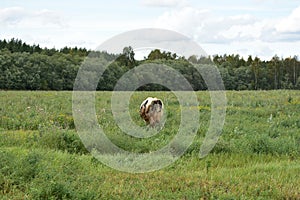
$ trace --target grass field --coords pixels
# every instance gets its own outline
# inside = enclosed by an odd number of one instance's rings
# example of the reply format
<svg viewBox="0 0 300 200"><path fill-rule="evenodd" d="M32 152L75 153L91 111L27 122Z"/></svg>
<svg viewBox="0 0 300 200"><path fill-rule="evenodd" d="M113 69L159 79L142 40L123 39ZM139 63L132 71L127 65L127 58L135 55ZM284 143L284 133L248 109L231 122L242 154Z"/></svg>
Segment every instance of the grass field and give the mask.
<svg viewBox="0 0 300 200"><path fill-rule="evenodd" d="M196 108L200 113L200 127L192 144L184 155L174 163L163 169L148 173L134 174L117 171L106 166L93 157L85 148L76 132L72 114L72 92L62 92L0 91L0 199L300 199L300 91L279 90L281 91L227 91L227 97L228 103L225 123L222 134L217 144L209 155L204 158L200 159L198 153L208 127L211 111L209 94L205 92L196 92L200 104ZM139 153L145 153L157 150L163 147L176 135L180 120L180 106L175 96L169 92L135 92L130 100L130 112L134 122L140 126L144 126L144 122L139 118L138 111L140 103L148 96L158 96L164 101L167 115L165 126L160 133L152 137L143 139L134 138L123 133L117 125L111 112L111 92L96 92L96 110L98 122L112 142L127 151Z"/></svg>

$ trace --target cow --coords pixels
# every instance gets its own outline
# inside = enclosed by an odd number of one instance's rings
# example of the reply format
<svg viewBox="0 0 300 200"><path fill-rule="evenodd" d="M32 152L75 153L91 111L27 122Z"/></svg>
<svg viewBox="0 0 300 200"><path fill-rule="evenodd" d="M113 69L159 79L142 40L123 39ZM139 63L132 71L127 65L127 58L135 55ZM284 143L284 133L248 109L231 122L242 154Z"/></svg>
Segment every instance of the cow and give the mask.
<svg viewBox="0 0 300 200"><path fill-rule="evenodd" d="M160 123L163 115L163 108L164 108L162 100L158 99L159 98L148 97L148 98L144 100L140 106L140 114L141 118L143 118L146 123L152 127L154 127Z"/></svg>

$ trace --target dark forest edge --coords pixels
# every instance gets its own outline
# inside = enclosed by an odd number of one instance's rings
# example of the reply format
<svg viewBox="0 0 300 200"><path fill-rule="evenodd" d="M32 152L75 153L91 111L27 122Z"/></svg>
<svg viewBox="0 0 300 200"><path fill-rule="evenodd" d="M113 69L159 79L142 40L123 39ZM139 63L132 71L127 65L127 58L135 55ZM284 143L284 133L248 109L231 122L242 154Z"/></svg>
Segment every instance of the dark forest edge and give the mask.
<svg viewBox="0 0 300 200"><path fill-rule="evenodd" d="M288 89L300 89L300 62L296 56L293 57L281 58L275 55L270 61L264 61L257 57L248 56L246 60L238 55L215 55L211 57L200 57L193 55L188 58L181 57L173 53L154 50L146 57L142 60L135 60L135 53L131 47L125 47L120 54L112 54L105 52L93 51L83 48L71 47L65 47L61 49L54 49L42 48L38 45L29 45L18 39L12 39L8 41L4 40L0 40L0 89L5 90L73 90L74 83L78 70L88 60L89 64L93 66L86 73L90 76L89 80L96 78L98 63L109 63L109 67L105 71L99 81L97 90L113 90L116 83L122 75L132 68L142 64L152 63L168 65L181 73L190 83L194 90L206 90L207 88L201 76L191 63L199 65L208 65L213 64L217 66L221 74L226 90L265 90ZM149 84L139 88L139 90L168 90L165 87L154 84Z"/></svg>

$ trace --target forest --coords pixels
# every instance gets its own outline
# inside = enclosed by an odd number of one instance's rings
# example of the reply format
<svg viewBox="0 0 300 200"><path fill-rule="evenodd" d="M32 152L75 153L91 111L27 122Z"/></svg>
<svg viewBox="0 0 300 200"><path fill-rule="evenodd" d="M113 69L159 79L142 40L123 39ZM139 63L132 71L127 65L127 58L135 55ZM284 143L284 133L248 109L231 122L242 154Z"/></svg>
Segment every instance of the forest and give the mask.
<svg viewBox="0 0 300 200"><path fill-rule="evenodd" d="M124 47L123 51L119 54L112 54L105 52L94 51L83 48L72 47L65 47L60 49L50 48L42 48L38 45L29 45L19 39L14 38L10 40L0 40L0 89L5 90L72 90L77 73L82 64L88 58L92 63L105 62L109 63L109 67L104 71L103 75L99 80L97 90L106 91L114 90L114 86L121 76L129 70L144 63L152 63L168 65L181 73L189 82L195 91L204 90L208 90L201 76L193 66L193 64L202 65L208 65L213 64L217 66L222 77L226 90L265 90L288 89L300 89L300 62L297 56L284 58L274 55L272 59L267 61L250 55L246 59L238 55L215 55L207 57L200 57L196 55L192 55L187 58L179 56L174 53L166 52L162 52L157 49L151 51L149 55L142 60L135 60L135 53L131 47ZM161 85L151 84L140 87L139 90L169 90ZM96 68L89 72L92 74Z"/></svg>

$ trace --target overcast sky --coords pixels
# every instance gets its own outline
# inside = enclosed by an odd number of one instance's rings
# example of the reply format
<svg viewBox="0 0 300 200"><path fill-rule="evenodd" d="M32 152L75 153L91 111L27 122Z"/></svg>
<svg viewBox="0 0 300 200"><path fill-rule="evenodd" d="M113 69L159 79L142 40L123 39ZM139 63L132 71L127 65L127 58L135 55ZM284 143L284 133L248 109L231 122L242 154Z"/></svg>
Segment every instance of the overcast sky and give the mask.
<svg viewBox="0 0 300 200"><path fill-rule="evenodd" d="M264 59L269 59L276 54L282 57L300 55L300 0L210 0L206 1L196 0L131 0L125 1L107 0L103 1L83 0L66 1L60 0L0 0L0 39L18 38L30 44L39 44L43 47L56 48L67 46L76 46L94 49L100 44L114 36L130 30L144 28L162 28L176 31L194 39L209 55L220 54L228 54L237 53L243 56L251 55L260 57Z"/></svg>

